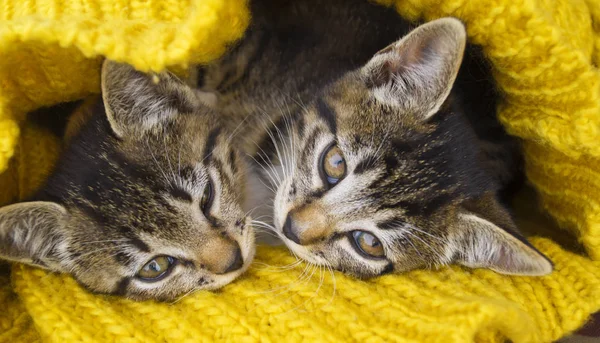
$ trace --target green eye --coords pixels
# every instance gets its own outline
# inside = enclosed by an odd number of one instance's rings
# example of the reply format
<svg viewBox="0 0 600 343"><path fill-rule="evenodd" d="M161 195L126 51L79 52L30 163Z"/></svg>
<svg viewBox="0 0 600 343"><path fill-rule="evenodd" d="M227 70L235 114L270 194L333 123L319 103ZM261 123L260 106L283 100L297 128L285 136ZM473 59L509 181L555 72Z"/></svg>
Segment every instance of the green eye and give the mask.
<svg viewBox="0 0 600 343"><path fill-rule="evenodd" d="M202 211L206 216L209 213L213 198L213 192L212 183L209 181L206 186L203 195L201 199L200 206Z"/></svg>
<svg viewBox="0 0 600 343"><path fill-rule="evenodd" d="M321 173L328 185L332 186L338 183L345 176L346 172L346 164L344 156L341 150L337 145L333 144L328 147L324 152L321 159Z"/></svg>
<svg viewBox="0 0 600 343"><path fill-rule="evenodd" d="M363 231L353 231L352 234L352 238L355 246L359 252L368 257L375 258L380 258L384 257L384 251L383 246L379 240L375 236L370 233Z"/></svg>
<svg viewBox="0 0 600 343"><path fill-rule="evenodd" d="M176 262L176 259L170 256L157 256L145 264L139 271L137 277L145 281L155 282L160 280L165 277L170 273Z"/></svg>

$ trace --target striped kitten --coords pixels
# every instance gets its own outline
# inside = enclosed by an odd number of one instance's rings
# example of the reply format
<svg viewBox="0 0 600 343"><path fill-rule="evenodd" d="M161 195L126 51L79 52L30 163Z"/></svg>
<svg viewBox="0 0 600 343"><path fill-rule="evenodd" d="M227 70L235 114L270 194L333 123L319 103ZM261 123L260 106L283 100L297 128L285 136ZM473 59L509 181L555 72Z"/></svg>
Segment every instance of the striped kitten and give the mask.
<svg viewBox="0 0 600 343"><path fill-rule="evenodd" d="M200 87L207 101L231 118L233 127L243 122L243 133L236 142L256 159L257 180L249 186L251 195L271 196L264 208L272 207L272 224L277 234L296 255L315 264L326 265L358 277L365 277L453 263L475 268L488 268L504 274L543 275L552 272L552 263L518 234L507 208L499 200L499 193L515 180L520 164L517 143L505 133L495 117L495 95L489 72L477 47L467 46L465 28L459 20L447 18L430 22L410 31L409 26L395 11L360 0L286 1L254 0L252 4L254 23L244 39L218 63L201 70Z"/></svg>
<svg viewBox="0 0 600 343"><path fill-rule="evenodd" d="M93 292L115 294L139 300L146 299L169 300L197 289L215 289L232 281L248 267L254 255L254 235L248 219L240 206L243 187L241 179L242 161L231 147L217 114L201 104L191 89L169 73L149 75L138 72L128 65L105 61L102 72L102 96L88 111L82 110L79 116L72 119L66 134L78 131L69 141L68 147L46 185L31 201L0 208L0 257L58 272L69 273L79 282Z"/></svg>

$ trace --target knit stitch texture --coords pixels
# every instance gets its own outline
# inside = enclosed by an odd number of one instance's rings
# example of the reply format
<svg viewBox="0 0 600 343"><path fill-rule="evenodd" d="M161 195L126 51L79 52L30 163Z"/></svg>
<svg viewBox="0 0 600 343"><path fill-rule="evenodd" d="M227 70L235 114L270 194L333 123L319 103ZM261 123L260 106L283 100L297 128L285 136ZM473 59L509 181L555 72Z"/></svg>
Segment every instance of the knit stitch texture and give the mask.
<svg viewBox="0 0 600 343"><path fill-rule="evenodd" d="M600 310L600 84L600 3L596 0L382 0L411 20L429 20L444 16L455 16L466 22L469 39L481 46L494 65L494 74L504 95L498 113L509 132L524 139L527 177L540 194L544 209L583 244L587 254L578 254L561 247L559 238L533 238L531 242L555 262L556 271L550 276L536 278L503 276L487 270L470 270L454 266L432 271L419 271L362 281L304 265L283 268L296 260L283 248L259 248L257 261L245 276L218 292L198 292L171 304L133 301L87 293L69 276L52 274L22 265L14 265L10 276L0 273L0 342L205 342L220 341L249 342L303 341L418 342L504 342L551 342L579 328L591 313ZM207 62L221 55L229 43L240 37L248 23L249 15L244 0L0 0L0 173L0 205L25 199L42 183L60 151L60 140L26 119L25 114L33 109L99 92L99 55L126 62L142 70L156 70L192 62ZM522 228L549 231L543 214L519 220ZM518 210L530 213L531 198L522 197Z"/></svg>

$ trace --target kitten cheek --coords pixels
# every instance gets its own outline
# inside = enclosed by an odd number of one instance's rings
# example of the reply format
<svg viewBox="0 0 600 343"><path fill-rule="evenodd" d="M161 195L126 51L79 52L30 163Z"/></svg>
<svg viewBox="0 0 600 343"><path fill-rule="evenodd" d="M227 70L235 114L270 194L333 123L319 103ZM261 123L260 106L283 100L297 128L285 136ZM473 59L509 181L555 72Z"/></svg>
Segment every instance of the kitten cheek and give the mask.
<svg viewBox="0 0 600 343"><path fill-rule="evenodd" d="M286 218L287 214L291 208L291 202L284 200L288 197L284 196L289 192L290 187L289 183L289 179L285 179L279 187L275 195L273 202L273 213L274 219L273 221L278 231L281 232L285 223Z"/></svg>

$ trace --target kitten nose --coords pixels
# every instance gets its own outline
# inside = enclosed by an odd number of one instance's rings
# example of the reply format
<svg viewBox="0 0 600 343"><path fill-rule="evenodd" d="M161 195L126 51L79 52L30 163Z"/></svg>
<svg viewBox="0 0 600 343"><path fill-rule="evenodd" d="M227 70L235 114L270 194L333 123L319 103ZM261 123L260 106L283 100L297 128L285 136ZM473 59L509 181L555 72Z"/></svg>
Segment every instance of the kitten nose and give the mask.
<svg viewBox="0 0 600 343"><path fill-rule="evenodd" d="M320 205L310 204L289 211L285 222L282 229L284 235L290 240L300 245L310 245L321 241L333 233L332 219L330 219L324 209Z"/></svg>
<svg viewBox="0 0 600 343"><path fill-rule="evenodd" d="M201 247L198 257L198 264L203 268L215 274L225 274L241 269L244 263L240 246L235 240L227 237L221 237L220 235L207 240Z"/></svg>
<svg viewBox="0 0 600 343"><path fill-rule="evenodd" d="M300 241L299 238L295 232L296 228L290 214L289 212L283 227L283 232L286 237L295 243L300 245Z"/></svg>
<svg viewBox="0 0 600 343"><path fill-rule="evenodd" d="M243 265L243 261L241 249L240 250L239 245L236 250L235 255L232 262L229 266L225 271L224 273L227 273L235 271L240 269Z"/></svg>

